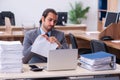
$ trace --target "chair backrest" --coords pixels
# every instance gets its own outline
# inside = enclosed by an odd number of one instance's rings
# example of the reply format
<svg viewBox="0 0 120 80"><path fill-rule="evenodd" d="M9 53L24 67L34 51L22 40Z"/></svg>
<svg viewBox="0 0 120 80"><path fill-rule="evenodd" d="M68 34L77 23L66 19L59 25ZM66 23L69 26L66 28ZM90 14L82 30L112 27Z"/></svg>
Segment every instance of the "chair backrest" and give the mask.
<svg viewBox="0 0 120 80"><path fill-rule="evenodd" d="M71 41L72 47L73 49L77 49L78 47L76 40L73 34L69 33L70 43Z"/></svg>
<svg viewBox="0 0 120 80"><path fill-rule="evenodd" d="M15 18L13 13L9 11L2 11L0 14L0 25L5 25L5 17L8 17L10 19L11 25L15 25Z"/></svg>
<svg viewBox="0 0 120 80"><path fill-rule="evenodd" d="M93 53L96 52L103 51L108 52L107 48L105 43L99 40L91 40L90 43L91 48Z"/></svg>

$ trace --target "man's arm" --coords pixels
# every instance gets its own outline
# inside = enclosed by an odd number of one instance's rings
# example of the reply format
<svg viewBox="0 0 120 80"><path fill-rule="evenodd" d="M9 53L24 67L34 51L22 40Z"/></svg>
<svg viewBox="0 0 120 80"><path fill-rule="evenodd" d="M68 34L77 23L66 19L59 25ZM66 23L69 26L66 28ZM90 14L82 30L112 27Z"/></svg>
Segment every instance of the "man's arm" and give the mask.
<svg viewBox="0 0 120 80"><path fill-rule="evenodd" d="M64 33L60 32L58 32L57 35L51 36L47 38L46 38L49 42L54 43L54 42L58 44L57 50L58 49L68 49L68 45L66 39L64 35Z"/></svg>
<svg viewBox="0 0 120 80"><path fill-rule="evenodd" d="M61 47L60 45L59 49L68 49L68 47L69 49L68 44L65 37L64 33L63 32L63 37L60 43L61 43Z"/></svg>
<svg viewBox="0 0 120 80"><path fill-rule="evenodd" d="M56 48L59 49L68 49L69 47L68 46L68 42L67 44L66 38L63 32L59 32L57 36L56 37L60 44L61 44L60 47Z"/></svg>
<svg viewBox="0 0 120 80"><path fill-rule="evenodd" d="M30 40L29 35L30 34L26 33L24 38L23 45L23 56L24 56L22 60L24 62L22 63L26 63L25 64L29 62L29 61L32 57L32 56L35 54L31 52L32 44L32 42Z"/></svg>

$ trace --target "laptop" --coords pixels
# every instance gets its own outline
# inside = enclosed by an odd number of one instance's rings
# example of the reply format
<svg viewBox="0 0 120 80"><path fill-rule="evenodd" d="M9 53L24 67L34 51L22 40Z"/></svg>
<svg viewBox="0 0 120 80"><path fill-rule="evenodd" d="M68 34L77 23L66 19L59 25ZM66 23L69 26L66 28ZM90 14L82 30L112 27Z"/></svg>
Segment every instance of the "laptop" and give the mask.
<svg viewBox="0 0 120 80"><path fill-rule="evenodd" d="M45 68L49 71L58 70L73 70L77 68L77 62L78 50L76 49L60 49L58 50L51 50L48 55L47 64L47 68Z"/></svg>

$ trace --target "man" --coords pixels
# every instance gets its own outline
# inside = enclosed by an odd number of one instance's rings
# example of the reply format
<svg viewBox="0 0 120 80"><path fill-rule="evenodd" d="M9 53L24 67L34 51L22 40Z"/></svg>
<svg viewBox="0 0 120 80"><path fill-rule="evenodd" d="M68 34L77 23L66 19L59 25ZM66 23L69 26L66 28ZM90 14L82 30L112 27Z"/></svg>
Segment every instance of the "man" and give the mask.
<svg viewBox="0 0 120 80"><path fill-rule="evenodd" d="M41 20L41 24L39 28L37 29L31 30L27 32L26 32L23 43L23 48L24 46L23 53L23 57L24 55L23 59L23 63L31 63L46 62L47 60L47 58L40 55L38 55L32 52L31 51L32 44L33 44L36 38L40 35L46 38L49 42L53 43L54 42L58 44L57 50L58 49L67 49L68 47L65 37L63 32L58 31L54 29L54 27L57 21L58 16L55 10L53 9L47 8L49 9L47 9L43 12ZM47 33L48 35L45 34Z"/></svg>

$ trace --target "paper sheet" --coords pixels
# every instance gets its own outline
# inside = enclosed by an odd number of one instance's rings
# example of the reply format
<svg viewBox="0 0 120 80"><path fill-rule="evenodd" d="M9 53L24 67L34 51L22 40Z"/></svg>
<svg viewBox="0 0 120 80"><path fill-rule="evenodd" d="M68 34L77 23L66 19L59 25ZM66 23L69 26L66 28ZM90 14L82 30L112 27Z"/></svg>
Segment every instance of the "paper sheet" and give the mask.
<svg viewBox="0 0 120 80"><path fill-rule="evenodd" d="M88 31L84 33L88 34L87 35L100 33L99 31Z"/></svg>
<svg viewBox="0 0 120 80"><path fill-rule="evenodd" d="M120 40L113 40L110 42L119 43L120 43Z"/></svg>
<svg viewBox="0 0 120 80"><path fill-rule="evenodd" d="M23 57L22 53L23 47L20 41L0 41L0 72L4 72L4 73L8 72L12 73L10 72L21 72L22 68L22 57Z"/></svg>
<svg viewBox="0 0 120 80"><path fill-rule="evenodd" d="M32 46L31 52L33 52L42 56L47 57L50 50L55 50L57 47L58 46L57 43L50 43L47 39L46 41L46 37L45 39L44 37L40 35L41 36L38 36Z"/></svg>

